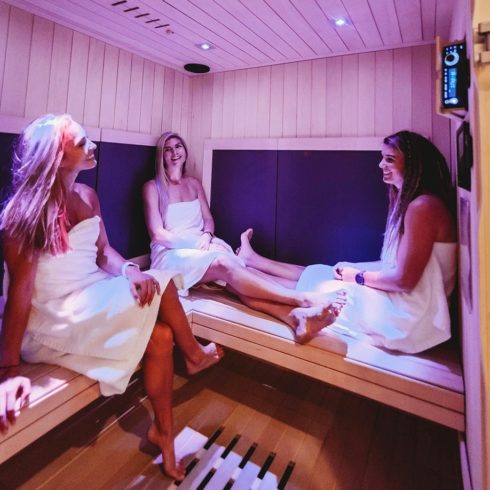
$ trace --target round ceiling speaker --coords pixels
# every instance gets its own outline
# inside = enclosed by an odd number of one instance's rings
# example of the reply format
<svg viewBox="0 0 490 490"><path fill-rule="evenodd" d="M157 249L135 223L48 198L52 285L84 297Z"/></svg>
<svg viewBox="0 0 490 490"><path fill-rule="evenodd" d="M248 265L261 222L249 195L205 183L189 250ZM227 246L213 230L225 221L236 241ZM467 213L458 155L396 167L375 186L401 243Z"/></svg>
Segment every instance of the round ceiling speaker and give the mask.
<svg viewBox="0 0 490 490"><path fill-rule="evenodd" d="M206 65L202 64L194 63L190 63L185 65L184 64L184 69L189 72L194 73L206 73L210 71L210 67Z"/></svg>

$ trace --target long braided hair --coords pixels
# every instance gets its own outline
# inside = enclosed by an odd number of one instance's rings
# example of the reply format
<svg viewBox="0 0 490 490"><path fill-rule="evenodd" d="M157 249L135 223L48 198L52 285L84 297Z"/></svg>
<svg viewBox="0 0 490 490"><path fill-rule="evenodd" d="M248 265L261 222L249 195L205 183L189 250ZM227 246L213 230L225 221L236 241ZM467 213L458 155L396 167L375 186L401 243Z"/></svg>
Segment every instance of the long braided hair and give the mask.
<svg viewBox="0 0 490 490"><path fill-rule="evenodd" d="M451 178L447 163L444 157L434 144L424 137L417 133L408 131L400 131L383 139L383 144L401 152L404 156L405 168L402 187L399 189L393 185L389 185L389 208L383 250L387 249L399 241L404 232L404 220L408 206L416 197L422 194L430 194L440 198L454 216L455 210L454 190L451 182Z"/></svg>
<svg viewBox="0 0 490 490"><path fill-rule="evenodd" d="M58 171L63 157L65 145L68 139L68 130L73 123L72 117L66 114L58 115L48 114L33 121L18 138L14 152L12 164L13 180L12 193L0 216L0 227L6 234L19 241L21 250L32 252L36 250L57 254L66 252L69 248L67 230L69 225L66 210L66 193Z"/></svg>
<svg viewBox="0 0 490 490"><path fill-rule="evenodd" d="M165 221L168 205L168 176L166 171L166 167L164 155L164 150L166 142L171 138L177 138L182 144L186 153L186 160L183 165L182 170L182 176L185 176L186 172L186 166L189 153L185 140L177 133L171 131L167 131L161 135L157 143L156 148L155 173L155 178L159 199L159 209L163 221Z"/></svg>

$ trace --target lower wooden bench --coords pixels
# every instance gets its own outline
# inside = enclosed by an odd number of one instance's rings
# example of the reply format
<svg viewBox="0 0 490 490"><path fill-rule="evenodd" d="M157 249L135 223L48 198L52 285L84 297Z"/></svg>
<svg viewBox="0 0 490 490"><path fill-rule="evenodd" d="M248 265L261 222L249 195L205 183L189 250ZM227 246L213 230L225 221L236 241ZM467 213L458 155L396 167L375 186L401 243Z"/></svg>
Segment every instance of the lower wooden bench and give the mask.
<svg viewBox="0 0 490 490"><path fill-rule="evenodd" d="M327 329L305 346L296 343L289 328L270 317L250 309L222 291L210 291L199 289L191 292L182 302L195 335L257 358L316 379L463 432L465 428L464 415L464 394L463 381L457 346L448 343L418 355L397 354L376 348L364 341L335 333ZM52 365L38 364L22 364L21 374L30 378L32 383L30 403L6 435L0 435L0 464L93 401L100 396L98 383L72 371Z"/></svg>
<svg viewBox="0 0 490 490"><path fill-rule="evenodd" d="M329 329L323 330L321 334L306 345L295 343L291 330L283 324L264 314L251 310L225 292L198 289L192 291L183 301L186 310L190 312L192 327L195 335L271 363L300 373L454 429L463 433L465 428L463 379L458 347L453 343L447 343L417 355L400 354L374 347L364 340L339 334Z"/></svg>

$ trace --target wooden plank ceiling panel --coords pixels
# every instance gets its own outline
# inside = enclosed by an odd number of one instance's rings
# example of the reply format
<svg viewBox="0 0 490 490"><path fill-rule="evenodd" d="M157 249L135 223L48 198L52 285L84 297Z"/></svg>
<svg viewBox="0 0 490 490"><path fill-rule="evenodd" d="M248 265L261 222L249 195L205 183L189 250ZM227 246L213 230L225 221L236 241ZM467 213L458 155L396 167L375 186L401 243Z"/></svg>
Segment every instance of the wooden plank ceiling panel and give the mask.
<svg viewBox="0 0 490 490"><path fill-rule="evenodd" d="M334 29L347 47L349 52L350 51L364 50L365 46L359 34L356 29L356 26L349 22L349 15L341 0L320 0L319 5L328 20L333 21L339 18L343 18L347 20L347 24L341 27L336 27Z"/></svg>
<svg viewBox="0 0 490 490"><path fill-rule="evenodd" d="M370 7L368 2L356 0L342 0L342 2L345 7L348 17L356 29L366 48L380 48L383 44L382 39L377 25L375 21Z"/></svg>
<svg viewBox="0 0 490 490"><path fill-rule="evenodd" d="M422 40L422 30L421 7L418 2L408 2L405 0L395 0L395 6L399 23L403 43L410 42L417 42Z"/></svg>
<svg viewBox="0 0 490 490"><path fill-rule="evenodd" d="M436 34L448 40L455 0L42 0L0 0L155 62L183 72L185 63L200 63L208 65L215 72L248 68L369 51L375 51L433 43ZM345 27L336 27L332 21L340 16L348 19ZM198 47L203 42L209 42L213 48L205 51Z"/></svg>
<svg viewBox="0 0 490 490"><path fill-rule="evenodd" d="M384 44L387 45L397 46L402 44L402 40L397 13L393 0L376 0L369 2L373 15Z"/></svg>
<svg viewBox="0 0 490 490"><path fill-rule="evenodd" d="M310 25L311 27L329 48L332 53L344 53L348 50L346 44L334 27L332 23L330 23L326 15L315 0L307 0L308 2L307 9L305 0L291 0L291 2Z"/></svg>

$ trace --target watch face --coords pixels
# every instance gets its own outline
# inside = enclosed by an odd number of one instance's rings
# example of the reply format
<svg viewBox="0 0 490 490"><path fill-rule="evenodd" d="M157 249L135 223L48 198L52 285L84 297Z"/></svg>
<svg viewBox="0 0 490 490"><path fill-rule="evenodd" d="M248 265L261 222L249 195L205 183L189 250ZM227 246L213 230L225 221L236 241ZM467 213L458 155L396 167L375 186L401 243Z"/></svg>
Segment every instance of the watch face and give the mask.
<svg viewBox="0 0 490 490"><path fill-rule="evenodd" d="M355 279L356 283L360 285L364 285L365 282L364 277L364 271L360 272L355 275Z"/></svg>

